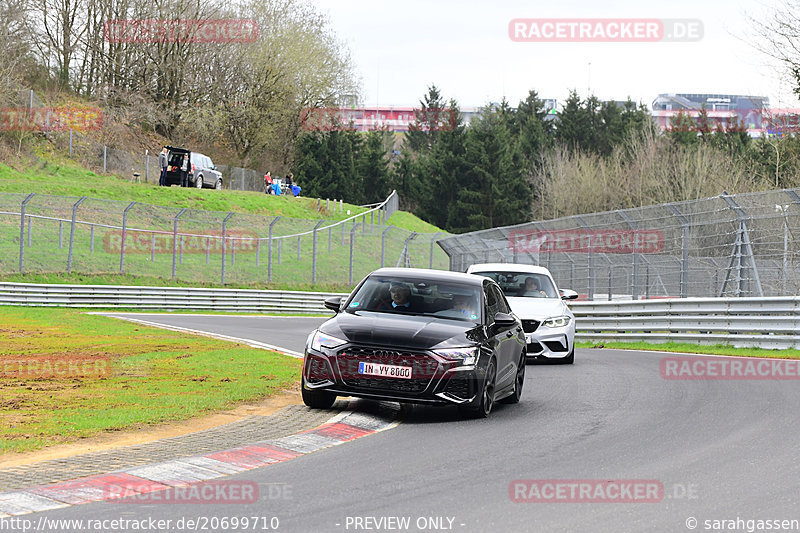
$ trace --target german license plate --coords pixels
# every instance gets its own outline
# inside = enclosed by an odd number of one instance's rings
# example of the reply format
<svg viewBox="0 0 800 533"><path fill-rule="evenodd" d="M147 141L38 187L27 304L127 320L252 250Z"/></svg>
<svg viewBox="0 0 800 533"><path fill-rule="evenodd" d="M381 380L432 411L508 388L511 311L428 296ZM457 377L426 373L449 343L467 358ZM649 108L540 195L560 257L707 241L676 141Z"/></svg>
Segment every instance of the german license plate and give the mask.
<svg viewBox="0 0 800 533"><path fill-rule="evenodd" d="M358 373L364 375L387 377L394 378L411 379L412 375L412 367L398 366L373 363L363 362L359 362Z"/></svg>

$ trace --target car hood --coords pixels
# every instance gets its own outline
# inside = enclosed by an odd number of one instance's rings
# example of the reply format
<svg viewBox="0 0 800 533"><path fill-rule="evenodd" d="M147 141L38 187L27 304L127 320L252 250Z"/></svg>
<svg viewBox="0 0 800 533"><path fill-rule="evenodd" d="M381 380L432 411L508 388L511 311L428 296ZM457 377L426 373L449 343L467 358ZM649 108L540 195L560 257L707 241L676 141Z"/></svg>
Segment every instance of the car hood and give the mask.
<svg viewBox="0 0 800 533"><path fill-rule="evenodd" d="M514 313L521 319L532 319L539 320L550 317L564 315L572 315L565 303L561 299L548 298L508 297L507 299Z"/></svg>
<svg viewBox="0 0 800 533"><path fill-rule="evenodd" d="M319 331L354 343L407 348L421 350L452 347L462 347L480 342L483 328L477 327L474 323L453 321L424 316L396 315L386 313L359 311L358 314L343 312L322 325Z"/></svg>

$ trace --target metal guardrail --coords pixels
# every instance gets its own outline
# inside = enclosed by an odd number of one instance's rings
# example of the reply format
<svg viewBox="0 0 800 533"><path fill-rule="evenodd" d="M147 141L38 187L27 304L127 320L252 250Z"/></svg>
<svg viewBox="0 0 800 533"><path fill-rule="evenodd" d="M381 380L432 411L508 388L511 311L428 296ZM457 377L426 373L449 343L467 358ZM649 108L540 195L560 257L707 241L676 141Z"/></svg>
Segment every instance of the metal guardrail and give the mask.
<svg viewBox="0 0 800 533"><path fill-rule="evenodd" d="M757 347L773 349L800 347L800 297L759 297L755 298L693 298L614 302L577 302L569 304L576 318L577 340L594 342L613 341L658 343L681 342L700 344L723 344L744 347Z"/></svg>
<svg viewBox="0 0 800 533"><path fill-rule="evenodd" d="M198 288L125 286L38 284L0 283L0 305L95 308L125 308L171 310L180 309L256 312L321 313L331 313L322 305L325 298L343 295L338 293L285 291L271 290L210 289Z"/></svg>
<svg viewBox="0 0 800 533"><path fill-rule="evenodd" d="M800 297L768 297L764 298L697 298L599 302L571 302L570 306L576 318L577 340L596 342L620 341L657 343L680 342L703 344L723 344L777 349L800 347ZM333 296L347 296L343 293L200 288L42 284L0 283L0 305L94 308L117 308L173 310L185 309L247 312L330 313L323 306L324 299Z"/></svg>

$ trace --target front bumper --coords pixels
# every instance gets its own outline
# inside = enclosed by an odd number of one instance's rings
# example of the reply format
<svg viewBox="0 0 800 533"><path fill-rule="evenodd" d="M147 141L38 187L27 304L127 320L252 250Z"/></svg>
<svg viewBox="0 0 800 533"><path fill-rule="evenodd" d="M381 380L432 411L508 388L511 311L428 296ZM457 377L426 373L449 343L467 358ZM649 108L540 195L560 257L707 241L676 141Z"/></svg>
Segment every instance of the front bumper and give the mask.
<svg viewBox="0 0 800 533"><path fill-rule="evenodd" d="M306 347L303 369L304 385L308 390L324 390L343 396L352 396L369 399L436 405L476 405L480 400L479 390L485 376L480 357L476 365L462 365L457 361L451 361L431 352L399 350L391 348L346 345L324 353ZM357 373L360 362L412 367L412 374L410 379L369 376Z"/></svg>
<svg viewBox="0 0 800 533"><path fill-rule="evenodd" d="M525 333L526 351L528 359L560 359L565 358L570 354L574 347L574 338L575 332L573 319L569 325L558 328L548 328L541 326L534 331Z"/></svg>

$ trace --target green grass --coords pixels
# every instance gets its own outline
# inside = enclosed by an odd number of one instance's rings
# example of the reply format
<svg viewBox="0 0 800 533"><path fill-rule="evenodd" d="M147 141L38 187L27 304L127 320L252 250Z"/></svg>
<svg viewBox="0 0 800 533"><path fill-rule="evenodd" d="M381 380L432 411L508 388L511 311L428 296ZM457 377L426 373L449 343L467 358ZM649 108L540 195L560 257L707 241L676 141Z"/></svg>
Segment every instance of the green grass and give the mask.
<svg viewBox="0 0 800 533"><path fill-rule="evenodd" d="M793 359L800 359L800 349L773 349L751 348L738 348L727 345L708 345L685 343L674 343L652 344L641 342L604 342L600 343L590 342L576 342L576 346L580 348L599 348L673 352L680 353L688 353L716 355L724 355L750 357Z"/></svg>
<svg viewBox="0 0 800 533"><path fill-rule="evenodd" d="M396 226L403 229L420 233L435 233L443 231L435 226L422 220L410 213L402 211L397 211L388 219L387 224Z"/></svg>
<svg viewBox="0 0 800 533"><path fill-rule="evenodd" d="M87 196L91 198L129 202L133 201L158 206L270 216L278 216L295 219L339 221L364 212L366 208L344 203L344 212L331 202L329 210L325 200L315 198L267 195L259 192L171 187L159 187L152 183L132 183L125 177L97 174L81 166L63 155L48 149L38 149L38 162L20 171L0 163L0 192L27 194L33 192L41 194L78 197ZM407 212L397 212L391 218L390 224L409 231L432 233L442 231Z"/></svg>
<svg viewBox="0 0 800 533"><path fill-rule="evenodd" d="M0 376L0 453L20 452L73 441L104 432L136 428L167 421L181 420L263 398L297 383L301 364L299 360L234 343L147 327L101 316L83 314L75 310L4 307L0 310L0 363L6 363ZM48 361L81 359L96 361L111 372L78 376L65 374L45 375L35 372L11 372L10 361Z"/></svg>
<svg viewBox="0 0 800 533"><path fill-rule="evenodd" d="M42 160L35 166L21 172L0 163L0 190L9 193L31 193L77 197L86 196L99 199L134 201L146 204L204 210L242 213L305 219L343 220L349 216L339 210L327 210L325 200L321 201L318 210L317 199L310 198L268 195L256 192L172 187L159 187L153 184L133 183L112 175L98 175L68 160L49 156L55 160ZM344 210L350 209L352 214L362 213L366 209L344 203Z"/></svg>

